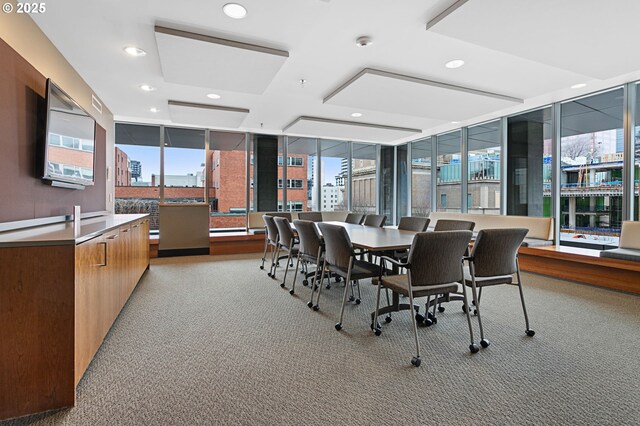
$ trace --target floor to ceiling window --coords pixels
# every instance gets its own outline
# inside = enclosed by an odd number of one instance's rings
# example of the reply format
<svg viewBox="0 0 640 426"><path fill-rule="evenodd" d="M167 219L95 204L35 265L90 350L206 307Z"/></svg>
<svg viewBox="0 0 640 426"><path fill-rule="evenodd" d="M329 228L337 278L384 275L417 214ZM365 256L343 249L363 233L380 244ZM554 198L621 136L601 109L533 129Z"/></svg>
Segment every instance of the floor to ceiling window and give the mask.
<svg viewBox="0 0 640 426"><path fill-rule="evenodd" d="M408 145L404 144L396 147L397 152L396 165L396 173L397 179L396 192L396 209L397 213L396 218L396 224L398 224L401 217L409 215L408 196L408 186L409 172Z"/></svg>
<svg viewBox="0 0 640 426"><path fill-rule="evenodd" d="M348 163L349 155L349 142L335 140L323 139L320 142L320 151L321 155L320 160L314 163L314 176L320 176L319 184L321 187L318 200L313 200L314 211L317 204L319 211L342 211L347 210L348 201L347 196ZM318 192L314 191L311 197L318 197Z"/></svg>
<svg viewBox="0 0 640 426"><path fill-rule="evenodd" d="M316 139L290 136L288 138L287 183L287 198L289 207L288 211L318 211L317 196L313 197L314 190L316 189L314 170L317 162L316 150L317 146Z"/></svg>
<svg viewBox="0 0 640 426"><path fill-rule="evenodd" d="M422 139L411 143L411 216L422 216L426 217L431 211L431 198L432 164L431 160L432 146L432 138Z"/></svg>
<svg viewBox="0 0 640 426"><path fill-rule="evenodd" d="M507 121L507 214L511 215L551 217L552 213L552 127L551 106L537 110L509 117Z"/></svg>
<svg viewBox="0 0 640 426"><path fill-rule="evenodd" d="M210 228L243 228L246 224L246 160L245 133L211 131L208 156L210 165L209 202L211 206Z"/></svg>
<svg viewBox="0 0 640 426"><path fill-rule="evenodd" d="M164 141L164 203L203 203L205 199L205 129L191 129L166 127ZM152 176L152 180L160 180L160 174Z"/></svg>
<svg viewBox="0 0 640 426"><path fill-rule="evenodd" d="M623 129L623 89L620 88L561 104L561 196L560 200L561 212L561 228L560 243L566 245L594 245L598 248L617 247L622 218L624 140Z"/></svg>
<svg viewBox="0 0 640 426"><path fill-rule="evenodd" d="M159 182L158 177L160 173L160 127L134 124L115 123L115 169L113 173L113 178L115 185L115 214L144 213L150 215L150 230L158 230L158 208L160 199Z"/></svg>
<svg viewBox="0 0 640 426"><path fill-rule="evenodd" d="M394 159L394 151L395 147L391 146L381 146L380 162L379 166L380 170L380 183L378 186L378 190L380 193L380 213L386 216L388 224L392 224L394 192L399 188L394 188L394 172L395 168Z"/></svg>
<svg viewBox="0 0 640 426"><path fill-rule="evenodd" d="M461 130L451 132L437 136L437 189L436 193L437 211L461 212Z"/></svg>
<svg viewBox="0 0 640 426"><path fill-rule="evenodd" d="M352 160L352 211L357 213L370 214L377 214L376 198L377 184L377 146L373 144L353 143L352 146L353 153Z"/></svg>
<svg viewBox="0 0 640 426"><path fill-rule="evenodd" d="M500 187L501 171L500 167L501 151L501 141L500 120L471 127L468 130L468 213L483 214L500 214L500 202L501 196Z"/></svg>
<svg viewBox="0 0 640 426"><path fill-rule="evenodd" d="M635 84L636 95L635 126L632 137L634 143L633 147L634 165L634 171L633 175L634 181L633 187L634 189L633 202L634 204L633 213L634 220L638 221L640 215L639 211L640 207L639 197L640 177L640 83Z"/></svg>

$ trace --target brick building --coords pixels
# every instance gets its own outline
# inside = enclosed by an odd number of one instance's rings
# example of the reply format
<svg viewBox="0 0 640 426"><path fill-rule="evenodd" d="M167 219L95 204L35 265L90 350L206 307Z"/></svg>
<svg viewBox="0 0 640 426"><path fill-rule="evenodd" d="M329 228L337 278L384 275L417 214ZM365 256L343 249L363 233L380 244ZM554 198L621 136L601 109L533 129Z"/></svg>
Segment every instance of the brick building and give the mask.
<svg viewBox="0 0 640 426"><path fill-rule="evenodd" d="M130 185L132 176L131 173L130 161L128 155L123 151L117 147L115 149L115 186L117 187Z"/></svg>

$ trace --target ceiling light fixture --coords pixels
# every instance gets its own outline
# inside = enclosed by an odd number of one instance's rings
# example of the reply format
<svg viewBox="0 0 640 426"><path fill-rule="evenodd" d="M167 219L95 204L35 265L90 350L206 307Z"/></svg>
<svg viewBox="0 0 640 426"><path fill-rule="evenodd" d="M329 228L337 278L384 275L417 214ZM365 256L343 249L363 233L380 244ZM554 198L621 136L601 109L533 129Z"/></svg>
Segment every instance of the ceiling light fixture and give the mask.
<svg viewBox="0 0 640 426"><path fill-rule="evenodd" d="M159 112L159 109L154 107L152 107L151 109L150 107L150 112L155 113Z"/></svg>
<svg viewBox="0 0 640 426"><path fill-rule="evenodd" d="M370 37L366 36L361 36L356 39L356 45L359 47L366 47L372 44L373 42Z"/></svg>
<svg viewBox="0 0 640 426"><path fill-rule="evenodd" d="M451 124L457 124L460 122L458 121L451 121Z"/></svg>
<svg viewBox="0 0 640 426"><path fill-rule="evenodd" d="M445 65L446 68L453 69L459 68L463 66L465 62L463 62L465 61L460 59L457 59L447 62Z"/></svg>
<svg viewBox="0 0 640 426"><path fill-rule="evenodd" d="M577 83L579 84L575 84L570 87L573 89L577 89L582 88L587 86L587 84L583 83Z"/></svg>
<svg viewBox="0 0 640 426"><path fill-rule="evenodd" d="M140 89L144 91L150 92L156 90L156 88L150 85L146 84L143 84L139 86Z"/></svg>
<svg viewBox="0 0 640 426"><path fill-rule="evenodd" d="M235 3L228 3L223 6L223 12L229 17L235 19L242 19L247 15L247 11L245 7L239 4Z"/></svg>
<svg viewBox="0 0 640 426"><path fill-rule="evenodd" d="M208 98L213 99L219 99L222 97L219 95L214 93L210 93L206 95Z"/></svg>
<svg viewBox="0 0 640 426"><path fill-rule="evenodd" d="M146 51L134 46L128 46L124 48L124 51L131 56L137 57L141 57L147 55Z"/></svg>
<svg viewBox="0 0 640 426"><path fill-rule="evenodd" d="M358 112L355 112L351 114L352 117L357 118L362 117L363 114Z"/></svg>

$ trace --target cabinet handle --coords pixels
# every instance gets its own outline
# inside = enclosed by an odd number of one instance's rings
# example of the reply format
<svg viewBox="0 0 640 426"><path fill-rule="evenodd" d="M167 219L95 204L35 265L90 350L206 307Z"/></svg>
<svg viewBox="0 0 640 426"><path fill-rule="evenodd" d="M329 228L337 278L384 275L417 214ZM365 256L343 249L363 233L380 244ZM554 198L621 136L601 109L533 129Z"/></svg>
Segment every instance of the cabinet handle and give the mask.
<svg viewBox="0 0 640 426"><path fill-rule="evenodd" d="M120 231L125 232L129 232L129 231L128 227L127 229L123 229Z"/></svg>
<svg viewBox="0 0 640 426"><path fill-rule="evenodd" d="M116 234L112 235L111 235L106 238L109 240L114 240L118 238L118 235Z"/></svg>
<svg viewBox="0 0 640 426"><path fill-rule="evenodd" d="M132 228L137 228L140 226L137 224L132 226L134 227Z"/></svg>
<svg viewBox="0 0 640 426"><path fill-rule="evenodd" d="M104 245L104 263L100 264L98 264L96 265L102 267L107 266L107 243L105 242L98 242L98 244L100 244Z"/></svg>

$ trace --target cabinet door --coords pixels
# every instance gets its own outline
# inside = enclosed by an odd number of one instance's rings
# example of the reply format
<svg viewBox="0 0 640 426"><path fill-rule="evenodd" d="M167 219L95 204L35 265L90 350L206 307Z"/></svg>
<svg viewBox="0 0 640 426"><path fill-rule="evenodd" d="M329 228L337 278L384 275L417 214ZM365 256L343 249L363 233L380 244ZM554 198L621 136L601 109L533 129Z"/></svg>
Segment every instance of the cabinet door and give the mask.
<svg viewBox="0 0 640 426"><path fill-rule="evenodd" d="M108 256L108 250L107 243L103 237L98 237L77 245L75 253L75 383L78 383L102 342L103 334L101 316L101 292L103 277L106 271Z"/></svg>

